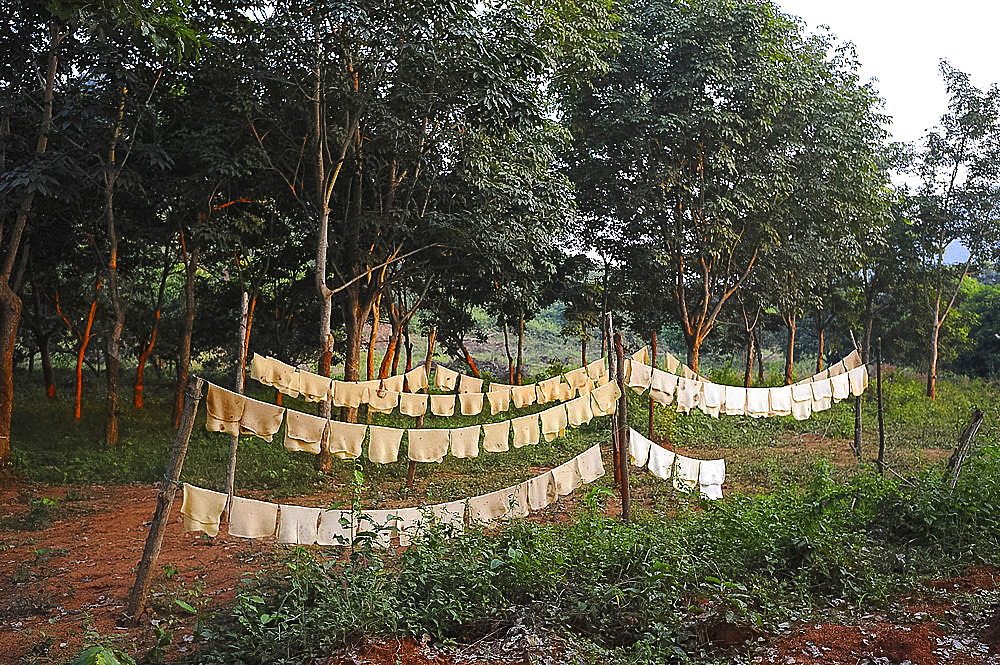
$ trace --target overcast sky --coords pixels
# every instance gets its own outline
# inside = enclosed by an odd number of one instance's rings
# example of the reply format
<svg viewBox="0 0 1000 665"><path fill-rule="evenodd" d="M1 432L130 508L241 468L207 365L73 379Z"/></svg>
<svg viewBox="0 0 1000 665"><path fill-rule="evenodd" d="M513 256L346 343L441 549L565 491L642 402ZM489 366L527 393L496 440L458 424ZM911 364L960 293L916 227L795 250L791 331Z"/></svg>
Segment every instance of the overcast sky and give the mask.
<svg viewBox="0 0 1000 665"><path fill-rule="evenodd" d="M995 0L953 0L933 3L925 0L839 0L832 2L818 0L776 0L784 12L802 18L811 29L826 24L839 40L854 42L862 68L862 79L876 79L875 84L885 102L885 110L892 118L890 129L895 140L918 142L947 110L947 97L938 66L942 58L969 75L974 85L983 89L1000 80L1000 3ZM964 247L956 243L948 249L945 259L952 263L966 261L968 254Z"/></svg>
<svg viewBox="0 0 1000 665"><path fill-rule="evenodd" d="M933 126L947 109L947 98L938 69L940 58L948 59L952 65L969 74L974 84L982 88L1000 80L1000 3L993 0L951 0L947 2L929 2L925 0L839 0L832 2L817 0L776 0L784 12L801 17L811 29L825 23L839 39L853 42L856 46L864 79L874 78L886 105L886 112L893 117L891 128L895 140L918 141L929 127Z"/></svg>

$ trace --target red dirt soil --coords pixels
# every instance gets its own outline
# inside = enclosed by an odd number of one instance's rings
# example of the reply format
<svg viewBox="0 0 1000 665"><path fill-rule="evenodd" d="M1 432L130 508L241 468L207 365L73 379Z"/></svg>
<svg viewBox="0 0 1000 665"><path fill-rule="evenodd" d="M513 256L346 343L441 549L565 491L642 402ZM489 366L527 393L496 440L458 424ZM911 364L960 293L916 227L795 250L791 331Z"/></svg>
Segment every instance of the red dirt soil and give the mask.
<svg viewBox="0 0 1000 665"><path fill-rule="evenodd" d="M898 626L881 623L862 626L847 626L832 624L815 626L776 642L773 646L777 653L768 661L790 665L797 663L807 664L822 663L856 665L860 662L879 657L888 658L890 663L899 663L907 659L914 665L937 665L942 661L933 652L937 645L935 638L941 634L936 624L926 623L913 626Z"/></svg>
<svg viewBox="0 0 1000 665"><path fill-rule="evenodd" d="M0 664L17 664L23 655L52 638L50 654L54 661L66 660L81 648L86 628L92 628L104 635L120 635L143 645L148 639L152 628L148 619L138 628L124 630L115 626L124 610L155 507L157 490L151 487L114 487L96 486L81 490L87 499L59 502L57 516L71 514L41 531L3 531L0 540ZM179 598L195 606L204 593L206 605L218 606L233 596L240 574L257 572L269 558L270 545L245 539L200 540L200 534L184 533L179 514L180 498L178 494L166 532L153 583L151 603L156 610L163 599ZM176 606L164 608L175 613L175 639L190 633L194 618ZM17 490L0 490L0 518L19 511ZM70 488L50 488L38 493L50 498L63 497ZM204 590L197 594L191 593L199 586Z"/></svg>
<svg viewBox="0 0 1000 665"><path fill-rule="evenodd" d="M274 566L273 543L226 537L207 539L183 531L179 513L180 495L175 502L155 572L149 611L137 628L118 628L155 508L157 488L96 486L83 488L27 487L0 490L0 519L28 511L28 499L56 498L55 521L47 528L32 531L0 530L0 665L12 665L34 657L33 663L66 662L85 644L87 630L117 637L128 652L142 655L152 639L153 620L174 633L169 652L174 659L188 652L195 617L178 606L176 599L194 606L201 612L222 606L233 597L241 576ZM954 607L948 600L907 598L898 604L927 613L905 626L873 621L863 626L809 625L786 636L769 639L761 663L858 663L880 655L895 664L907 659L915 665L988 662L959 652L946 661L933 651L942 632L933 619ZM490 651L470 653L440 649L404 638L362 639L324 665L384 664L423 665L510 665L524 661L516 653L504 654L504 660L494 660ZM996 589L1000 570L974 567L965 576L926 582L934 594L957 594ZM568 522L581 498L573 495L531 517L534 522ZM980 640L1000 654L1000 607L996 607ZM705 640L723 647L731 642L722 635L708 635ZM327 499L318 497L303 497L294 503L319 505ZM606 506L606 514L618 515L617 500Z"/></svg>

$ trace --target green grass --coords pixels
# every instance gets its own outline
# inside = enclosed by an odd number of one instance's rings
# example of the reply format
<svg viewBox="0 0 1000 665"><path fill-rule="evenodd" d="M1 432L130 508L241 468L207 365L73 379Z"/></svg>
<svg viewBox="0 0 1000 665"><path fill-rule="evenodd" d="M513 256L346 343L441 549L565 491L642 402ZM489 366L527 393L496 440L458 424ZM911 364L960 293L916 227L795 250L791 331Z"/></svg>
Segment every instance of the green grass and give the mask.
<svg viewBox="0 0 1000 665"><path fill-rule="evenodd" d="M672 408L654 408L654 436L699 457L727 456L730 491L726 501L710 504L679 493L644 471L634 471L631 482L641 500L631 526L603 516L598 504L611 493L608 475L590 487L586 507L568 524L540 525L518 521L498 531L476 531L450 540L436 532L401 554L382 554L361 545L348 556L329 561L318 548L292 548L277 573L252 580L229 607L202 621L197 663L297 663L324 657L358 633L428 635L438 640L471 641L511 626L527 624L567 639L593 662L726 662L703 642L701 626L720 621L767 630L784 620L814 618L818 609L836 604L868 612L924 576L947 576L975 564L997 564L1000 550L1000 389L985 381L941 381L936 403L923 398L921 377L896 370L885 375L887 458L898 475L876 476L870 464L876 446L875 382L863 402L865 456L860 468L846 450L854 428L854 404L848 400L805 421L677 414ZM101 385L88 385L83 419L73 423L70 400L47 401L39 388L22 380L15 409L14 444L20 471L31 481L68 484L150 482L161 480L174 435L169 423L169 385L152 384L142 411L123 400L121 445L111 450L104 445ZM472 496L522 481L609 437L604 418L554 441L465 460L447 457L443 463L419 465L415 490L405 491L406 461L377 466L361 459L364 508L428 503ZM272 443L241 436L237 490L276 498L326 491L349 497L356 464L336 460L331 475L315 472L313 455L285 451L280 430ZM182 479L205 487L223 487L230 437L204 431L204 408L196 420ZM941 485L942 452L950 450L975 405L988 411L969 466L954 493ZM513 417L547 408L538 405L497 416L426 418L425 427L452 427ZM648 399L629 393L629 421L641 433L648 427ZM372 416L373 424L408 428L414 419L395 414ZM272 402L275 392L250 382L250 395ZM315 412L316 405L285 398L287 407ZM32 520L49 518L49 506L39 505ZM937 450L936 462L920 455Z"/></svg>

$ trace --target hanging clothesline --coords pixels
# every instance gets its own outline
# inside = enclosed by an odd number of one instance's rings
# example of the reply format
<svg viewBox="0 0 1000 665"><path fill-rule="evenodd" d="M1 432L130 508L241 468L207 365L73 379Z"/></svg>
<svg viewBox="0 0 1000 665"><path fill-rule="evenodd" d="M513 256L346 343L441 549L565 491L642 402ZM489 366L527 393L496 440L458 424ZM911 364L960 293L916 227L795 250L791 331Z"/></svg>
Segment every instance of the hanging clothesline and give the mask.
<svg viewBox="0 0 1000 665"><path fill-rule="evenodd" d="M355 408L365 403L379 411L387 413L398 407L404 415L422 415L420 403L423 399L425 410L428 395L418 393L431 385L423 363L406 373L380 379L353 382L333 379L295 368L278 360L255 353L250 364L250 377L293 398L302 395L307 401L319 402L329 399L334 406ZM487 390L483 390L484 379L465 375L438 364L434 373L434 388L445 392L456 391L464 415L473 415L483 408L484 399L488 401L494 414L514 404L518 409L531 404L568 400L578 394L584 394L609 380L604 357L586 365L532 384L520 386L490 382ZM445 415L449 408L454 409L454 399L450 403L440 395L438 415Z"/></svg>
<svg viewBox="0 0 1000 665"><path fill-rule="evenodd" d="M646 467L652 475L672 483L675 489L681 492L690 492L697 487L704 498L715 500L723 498L722 486L725 481L726 471L726 459L702 460L692 458L672 452L651 441L634 430L629 429L629 458L631 463L639 468Z"/></svg>
<svg viewBox="0 0 1000 665"><path fill-rule="evenodd" d="M867 369L856 350L827 370L792 385L766 388L748 388L718 384L704 379L688 378L652 367L637 358L649 357L644 347L625 362L626 384L640 395L648 391L652 399L664 407L676 402L677 411L687 413L696 408L713 417L721 415L747 415L753 417L773 417L790 415L799 420L807 419L814 412L829 409L833 404L851 396L860 396L868 386Z"/></svg>
<svg viewBox="0 0 1000 665"><path fill-rule="evenodd" d="M209 383L206 400L206 430L234 435L251 434L270 442L284 421L286 426L284 446L290 450L318 453L324 448L340 459L355 459L361 456L363 445L367 437L369 459L376 463L391 463L397 460L404 432L407 438L407 457L414 462L440 462L449 453L460 458L479 456L481 438L485 452L506 452L512 439L514 448L537 444L542 436L547 442L564 434L567 428L587 424L592 418L614 414L621 393L617 382L610 381L583 395L540 412L494 423L457 428L394 428L336 421L256 400Z"/></svg>
<svg viewBox="0 0 1000 665"><path fill-rule="evenodd" d="M434 523L451 525L458 533L470 522L488 522L504 518L525 517L531 512L538 511L605 474L599 445L595 445L562 465L510 487L470 498L418 508L414 507L391 510L364 510L356 513L349 510L327 509L271 503L234 496L230 507L229 536L249 538L265 538L277 535L277 542L304 545L347 545L363 531L375 533L374 545L391 547L391 537L397 537L401 546L408 545L414 537ZM200 530L211 536L218 534L222 514L227 502L228 494L184 484L181 512L186 531ZM370 525L369 529L362 528L365 521Z"/></svg>

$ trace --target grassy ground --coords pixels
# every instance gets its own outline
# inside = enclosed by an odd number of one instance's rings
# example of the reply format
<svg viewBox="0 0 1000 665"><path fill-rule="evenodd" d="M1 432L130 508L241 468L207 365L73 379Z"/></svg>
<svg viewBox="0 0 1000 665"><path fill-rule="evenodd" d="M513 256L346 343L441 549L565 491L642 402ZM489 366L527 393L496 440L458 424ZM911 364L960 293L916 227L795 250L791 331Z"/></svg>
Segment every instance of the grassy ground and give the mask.
<svg viewBox="0 0 1000 665"><path fill-rule="evenodd" d="M478 530L459 539L432 533L420 546L385 556L360 546L351 557L327 561L311 548L290 549L280 573L255 580L226 611L204 618L196 663L304 662L335 650L356 634L398 634L468 642L511 628L528 626L571 645L581 662L731 662L734 655L705 648L704 631L720 623L754 631L773 631L785 621L808 620L840 607L861 614L887 605L895 595L927 576L953 575L969 566L1000 564L1000 387L984 381L944 380L935 403L922 397L923 377L889 370L884 382L888 476L880 479L871 468L878 441L874 385L862 401L864 453L859 465L849 448L854 428L853 402L844 402L805 421L685 415L657 406L653 413L654 439L697 458L727 458L727 500L712 505L679 493L641 470L632 474L638 505L632 526L602 516L599 506L611 494L609 476L594 484L580 512L554 524L513 523L499 532ZM121 446L105 448L100 383L87 387L84 417L76 424L68 400L47 401L40 388L19 377L14 426L14 446L20 471L28 481L65 484L151 483L161 479L174 435L169 425L169 385L150 384L144 410L123 403ZM600 419L555 441L470 460L447 458L441 465L421 465L415 490L405 491L406 461L382 466L362 462L364 507L391 507L467 497L513 484L608 438L607 424ZM314 497L330 503L350 494L355 464L335 461L333 474L316 473L311 455L284 451L281 431L272 443L242 436L236 486L241 493L267 498ZM228 436L205 432L203 408L196 423L182 479L202 486L222 488L228 454ZM944 462L974 406L987 412L970 465L953 493L940 484ZM641 433L648 429L648 399L629 393L629 423ZM428 418L425 426L457 426L496 419ZM372 423L400 427L412 425L410 417L373 416ZM249 394L272 402L274 391L251 384ZM317 406L286 398L285 406L312 412ZM718 381L734 382L726 368L707 372ZM540 410L537 406L504 417Z"/></svg>

